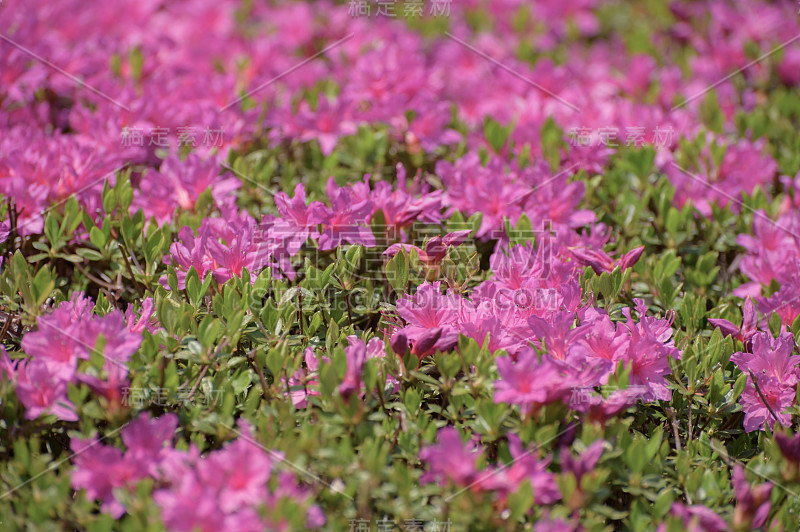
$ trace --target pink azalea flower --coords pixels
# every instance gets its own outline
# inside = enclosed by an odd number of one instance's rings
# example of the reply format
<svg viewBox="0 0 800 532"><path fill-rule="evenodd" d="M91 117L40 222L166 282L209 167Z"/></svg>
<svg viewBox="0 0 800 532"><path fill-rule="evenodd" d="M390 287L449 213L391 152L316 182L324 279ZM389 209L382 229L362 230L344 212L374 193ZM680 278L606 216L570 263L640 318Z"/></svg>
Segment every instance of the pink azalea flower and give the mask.
<svg viewBox="0 0 800 532"><path fill-rule="evenodd" d="M582 413L586 414L586 419L592 422L602 424L626 410L641 400L647 395L647 388L640 386L636 386L627 388L623 390L615 390L612 394L605 398L600 395L590 393L582 394L573 394L570 401L570 408Z"/></svg>
<svg viewBox="0 0 800 532"><path fill-rule="evenodd" d="M140 346L142 338L140 333L130 331L127 327L123 314L116 310L104 316L92 319L84 331L82 346L87 353L84 358L89 358L92 351L101 355L105 360L104 367L105 371L111 371L112 367L125 368L131 356Z"/></svg>
<svg viewBox="0 0 800 532"><path fill-rule="evenodd" d="M774 340L769 333L757 333L752 338L753 354L736 352L730 358L738 368L748 374L746 387L741 397L741 401L745 415L744 426L746 431L760 430L767 426L773 428L777 417L782 425L789 425L792 417L783 411L794 404L797 383L800 379L800 356L792 355L794 347L794 337L789 333L783 333ZM754 385L758 383L758 391Z"/></svg>
<svg viewBox="0 0 800 532"><path fill-rule="evenodd" d="M409 324L394 334L400 333L415 346L414 351L417 356L421 357L437 349L442 351L451 349L458 339L458 330L456 326L459 319L458 313L463 303L459 297L452 294L442 295L440 291L440 281L432 284L425 282L419 286L414 296L405 296L397 301L396 306L398 315ZM421 349L425 343L425 349Z"/></svg>
<svg viewBox="0 0 800 532"><path fill-rule="evenodd" d="M459 486L469 486L478 479L479 473L476 468L477 459L482 455L482 450L478 450L472 442L463 443L458 430L452 427L444 427L437 432L437 444L424 447L419 454L420 460L428 463L429 469L422 476L420 480L423 483L437 482L443 484L448 480Z"/></svg>
<svg viewBox="0 0 800 532"><path fill-rule="evenodd" d="M724 532L729 530L729 525L718 515L708 508L702 505L693 505L687 506L679 502L674 502L671 508L670 513L681 520L686 528L687 532ZM666 524L660 524L656 532L666 532L667 528Z"/></svg>
<svg viewBox="0 0 800 532"><path fill-rule="evenodd" d="M796 387L782 382L779 378L754 375L761 392L760 395L749 377L746 387L740 398L742 408L745 413L744 426L745 431L750 432L757 430L764 430L766 425L772 430L776 422L788 427L791 423L791 415L784 411L793 405L796 393Z"/></svg>
<svg viewBox="0 0 800 532"><path fill-rule="evenodd" d="M533 316L527 319L529 329L535 337L538 345L554 358L562 361L567 359L570 346L574 345L585 333L587 327L583 325L579 327L573 327L575 323L575 316L572 312L564 311L555 314L548 320Z"/></svg>
<svg viewBox="0 0 800 532"><path fill-rule="evenodd" d="M46 362L49 371L62 380L67 381L71 380L75 374L78 358L85 359L89 356L86 345L91 333L85 330L85 325L90 319L89 301L81 294L75 294L72 300L62 302L56 310L37 319L37 331L26 334L22 341L22 349L33 358L42 362Z"/></svg>
<svg viewBox="0 0 800 532"><path fill-rule="evenodd" d="M417 251L421 261L429 266L439 264L446 255L450 247L455 247L466 241L471 233L470 229L448 233L443 236L435 236L428 241L424 250L409 244L394 244L385 250L383 254L389 257L396 255L402 249L409 253L412 249Z"/></svg>
<svg viewBox="0 0 800 532"><path fill-rule="evenodd" d="M220 167L215 161L203 159L195 153L190 153L183 162L175 155L168 156L157 171L151 170L145 173L142 177L132 205L132 211L142 208L147 218L154 214L159 223L164 223L173 216L175 208L179 207L187 211L192 211L200 195L209 188L216 205L229 205L234 199L233 193L242 185L236 177L223 178L219 173ZM159 207L161 200L170 199Z"/></svg>
<svg viewBox="0 0 800 532"><path fill-rule="evenodd" d="M780 283L780 289L768 298L757 297L757 306L762 315L762 323L766 322L771 315L776 314L780 317L782 323L789 327L791 326L800 314L800 299L797 295L800 288L800 263L798 263L791 269L787 268L777 279Z"/></svg>
<svg viewBox="0 0 800 532"><path fill-rule="evenodd" d="M778 445L781 452L786 459L791 463L800 465L800 433L797 433L792 436L780 433L775 433L774 436L775 440Z"/></svg>
<svg viewBox="0 0 800 532"><path fill-rule="evenodd" d="M446 128L452 120L451 105L447 102L440 102L429 107L420 109L411 121L405 134L405 141L410 146L412 151L421 149L427 151L435 151L438 147L459 142L462 137L456 130Z"/></svg>
<svg viewBox="0 0 800 532"><path fill-rule="evenodd" d="M731 336L736 339L743 342L748 349L751 345L751 340L758 331L758 314L754 303L751 298L747 298L744 304L742 328L736 326L728 320L722 319L708 319L710 324L721 331L724 336Z"/></svg>
<svg viewBox="0 0 800 532"><path fill-rule="evenodd" d="M603 251L599 249L571 249L570 251L577 262L583 266L591 266L597 275L607 272L611 272L618 266L624 271L632 266L637 262L644 250L644 246L640 246L626 253L619 259L615 261Z"/></svg>
<svg viewBox="0 0 800 532"><path fill-rule="evenodd" d="M288 383L290 387L290 397L295 408L305 408L308 404L307 400L309 396L319 395L319 391L316 388L318 382L316 374L319 368L319 359L315 353L313 348L309 346L305 349L304 354L305 367L298 369L296 373L289 379ZM329 363L328 357L321 357L321 359Z"/></svg>
<svg viewBox="0 0 800 532"><path fill-rule="evenodd" d="M373 206L371 201L367 200L356 201L352 189L348 187L338 187L331 177L328 182L327 191L332 204L330 208L320 204L314 206L313 215L323 226L323 231L319 237L319 250L331 250L341 245L345 242L353 244L361 244L367 247L375 247L375 238L368 224Z"/></svg>
<svg viewBox="0 0 800 532"><path fill-rule="evenodd" d="M655 399L666 400L671 399L671 391L668 386L665 377L672 373L668 362L669 358L680 359L681 353L675 347L671 339L672 333L671 325L674 316L667 320L645 316L646 308L642 300L636 299L637 309L639 316L639 323L634 323L630 314L630 309L622 309L627 318L625 325L631 333L631 341L627 351L621 354L620 359L631 366L631 371L629 383L633 386L645 386L649 392L643 397L643 401L651 401Z"/></svg>
<svg viewBox="0 0 800 532"><path fill-rule="evenodd" d="M210 455L198 465L198 477L203 484L218 490L218 503L221 509L227 513L236 511L248 505L256 504L265 498L267 491L267 481L270 477L274 458L279 460L283 458L278 452L270 456L258 445L253 440L249 426L240 420L242 435L235 441L226 445L223 449Z"/></svg>
<svg viewBox="0 0 800 532"><path fill-rule="evenodd" d="M15 379L16 365L10 358L4 346L0 345L0 384L13 381Z"/></svg>
<svg viewBox="0 0 800 532"><path fill-rule="evenodd" d="M125 312L125 317L127 326L130 331L141 334L145 330L154 333L159 327L157 322L157 318L153 317L154 311L154 301L152 297L148 297L142 300L142 307L138 319L133 312L133 305L129 305Z"/></svg>
<svg viewBox="0 0 800 532"><path fill-rule="evenodd" d="M184 290L186 274L193 266L201 280L214 268L213 260L206 253L210 233L209 226L204 224L200 227L196 236L190 227L186 226L178 232L179 240L170 245L170 257L164 257L164 262L175 266L178 282L178 289ZM168 289L167 278L166 274L160 280L161 285Z"/></svg>
<svg viewBox="0 0 800 532"><path fill-rule="evenodd" d="M361 389L363 368L367 358L367 349L365 343L354 335L348 336L349 346L345 348L345 353L347 360L347 367L343 382L339 385L339 391L342 396L347 397Z"/></svg>
<svg viewBox="0 0 800 532"><path fill-rule="evenodd" d="M160 468L163 461L168 459L172 449L164 446L170 443L178 426L178 417L174 414L168 413L156 418L149 418L147 414L141 414L121 431L122 440L128 450L124 458L140 466L146 474L156 478L160 475Z"/></svg>
<svg viewBox="0 0 800 532"><path fill-rule="evenodd" d="M298 113L293 116L288 116L278 123L284 127L287 134L291 136L296 136L300 142L308 142L312 140L317 140L321 151L326 156L330 155L341 137L354 134L358 128L351 118L350 103L340 98L332 103L322 94L318 100L316 109L312 110L306 101L301 102Z"/></svg>
<svg viewBox="0 0 800 532"><path fill-rule="evenodd" d="M556 483L554 475L546 470L551 462L550 458L539 459L538 454L529 451L525 451L518 436L513 434L508 434L508 441L512 462L507 466L502 466L495 469L488 468L488 473L481 475L478 485L481 489L493 491L497 490L502 498L517 491L522 483L529 482L533 490L535 505L552 504L561 498L560 492Z"/></svg>
<svg viewBox="0 0 800 532"><path fill-rule="evenodd" d="M582 477L594 470L603 452L605 442L602 440L597 440L589 446L586 449L578 458L573 458L572 454L566 448L562 448L559 455L561 463L562 471L572 473L577 481L577 485L580 486L580 482Z"/></svg>
<svg viewBox="0 0 800 532"><path fill-rule="evenodd" d="M251 220L252 223L238 224L231 226L239 229L223 243L214 238L209 239L207 246L208 254L214 262L213 274L215 282L222 284L235 276L240 278L244 269L257 275L268 263L269 257L269 245L265 243L259 243L254 240L256 229L255 223Z"/></svg>
<svg viewBox="0 0 800 532"><path fill-rule="evenodd" d="M762 154L764 145L763 139L754 143L745 140L741 140L727 147L723 161L718 167L712 163L709 148L702 154L699 169L681 169L672 164L666 164L665 172L676 188L675 202L680 206L691 199L698 210L705 216L711 216L711 204L716 202L721 208L729 204L734 212L738 212L741 204L738 200L742 193L750 194L757 185L765 185L771 181L778 169L777 163L771 156ZM725 193L719 193L723 188Z"/></svg>
<svg viewBox="0 0 800 532"><path fill-rule="evenodd" d="M540 362L536 353L531 348L518 353L516 365L509 357L501 357L497 359L497 367L500 379L495 382L494 402L499 403L506 403L519 405L523 415L527 415L542 405L548 404L566 399L570 394L572 389L578 384L572 375L562 366L556 363L551 357L543 356Z"/></svg>
<svg viewBox="0 0 800 532"><path fill-rule="evenodd" d="M307 206L305 189L302 183L298 183L295 188L294 198L290 198L287 194L281 191L275 194L274 199L276 207L282 218L276 222L274 231L284 243L290 255L294 256L306 241L313 227L319 223L312 214L322 205L318 202L313 202Z"/></svg>
<svg viewBox="0 0 800 532"><path fill-rule="evenodd" d="M125 460L121 451L113 447L101 444L96 436L88 439L73 438L71 442L71 450L75 455L73 461L75 466L72 475L71 484L74 489L86 489L88 499L98 499L102 502L101 509L116 519L120 518L125 512L125 508L114 496L114 490L120 488L131 488L144 477L141 465L129 460Z"/></svg>
<svg viewBox="0 0 800 532"><path fill-rule="evenodd" d="M764 525L771 509L770 495L772 490L772 485L769 481L753 488L747 481L744 467L737 463L732 476L732 480L736 501L733 524L737 528L749 527L752 531Z"/></svg>
<svg viewBox="0 0 800 532"><path fill-rule="evenodd" d="M16 395L26 409L25 419L34 419L44 414L52 414L65 421L77 421L78 417L75 411L75 406L67 397L67 387L68 381L53 372L47 362L43 360L35 359L18 364L16 375Z"/></svg>

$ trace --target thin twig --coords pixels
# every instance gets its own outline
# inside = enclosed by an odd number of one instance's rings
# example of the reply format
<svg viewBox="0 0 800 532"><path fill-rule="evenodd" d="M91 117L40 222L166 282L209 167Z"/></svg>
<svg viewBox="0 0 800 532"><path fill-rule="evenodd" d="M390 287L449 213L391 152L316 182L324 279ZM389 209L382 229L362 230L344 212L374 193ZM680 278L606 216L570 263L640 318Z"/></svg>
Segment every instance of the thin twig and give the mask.
<svg viewBox="0 0 800 532"><path fill-rule="evenodd" d="M667 410L668 415L670 419L674 438L676 449L680 452L682 449L680 441L677 421L674 409L670 406Z"/></svg>
<svg viewBox="0 0 800 532"><path fill-rule="evenodd" d="M129 274L134 285L141 298L145 296L145 291L143 286L139 284L138 280L136 279L132 269L131 264L128 258L127 253L127 245L126 247L123 242L123 251L122 255Z"/></svg>
<svg viewBox="0 0 800 532"><path fill-rule="evenodd" d="M9 314L7 316L2 328L2 330L0 330L0 344L4 339L6 334L12 323L14 319L14 317Z"/></svg>
<svg viewBox="0 0 800 532"><path fill-rule="evenodd" d="M350 300L350 296L348 291L345 296L346 304L347 308L348 320L350 326L352 329L353 323L352 318L352 314Z"/></svg>
<svg viewBox="0 0 800 532"><path fill-rule="evenodd" d="M75 263L74 266L82 273L88 278L96 284L109 290L119 290L123 288L117 285L113 285L107 282L100 279L89 272L78 263Z"/></svg>
<svg viewBox="0 0 800 532"><path fill-rule="evenodd" d="M299 324L301 336L305 336L304 332L303 317L303 299L302 288L298 287L298 300L299 308L298 313L299 311Z"/></svg>
<svg viewBox="0 0 800 532"><path fill-rule="evenodd" d="M263 371L260 366L256 364L255 355L256 349L253 349L248 353L246 358L249 364L253 370L257 373L262 389L262 395L265 400L269 401L271 396L268 390L270 389L265 377Z"/></svg>

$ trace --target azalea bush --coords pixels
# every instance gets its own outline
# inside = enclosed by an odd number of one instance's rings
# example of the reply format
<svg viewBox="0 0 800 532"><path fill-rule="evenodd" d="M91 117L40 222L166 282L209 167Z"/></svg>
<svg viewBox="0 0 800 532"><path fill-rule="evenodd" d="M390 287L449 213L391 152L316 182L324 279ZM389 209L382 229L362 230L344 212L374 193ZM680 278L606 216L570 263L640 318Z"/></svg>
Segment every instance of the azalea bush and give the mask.
<svg viewBox="0 0 800 532"><path fill-rule="evenodd" d="M700 531L799 530L800 514L800 233L800 18L792 1L542 1L308 2L207 0L93 2L10 1L0 4L0 524L3 530L241 530L619 530Z"/></svg>

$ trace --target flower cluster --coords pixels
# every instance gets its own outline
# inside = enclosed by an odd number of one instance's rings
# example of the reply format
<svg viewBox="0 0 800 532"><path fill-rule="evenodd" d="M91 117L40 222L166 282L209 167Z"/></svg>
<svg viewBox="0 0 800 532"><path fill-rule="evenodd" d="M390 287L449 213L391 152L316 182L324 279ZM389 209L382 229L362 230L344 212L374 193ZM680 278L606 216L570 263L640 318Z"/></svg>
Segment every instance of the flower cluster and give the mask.
<svg viewBox="0 0 800 532"><path fill-rule="evenodd" d="M123 529L152 526L178 531L342 528L343 523L456 522L460 528L558 530L795 530L793 490L800 485L800 354L800 181L797 131L800 59L796 5L788 0L605 2L597 0L447 0L447 17L359 17L370 2L309 2L28 0L16 7L0 0L0 443L2 489L0 515L10 528L102 528L117 519ZM129 401L129 391L153 394L182 400ZM786 482L752 485L744 470ZM408 1L407 14L431 2Z"/></svg>
<svg viewBox="0 0 800 532"><path fill-rule="evenodd" d="M68 383L83 383L99 395L105 397L112 406L119 406L123 387L127 385L128 362L141 343L141 331L153 311L152 300L144 309L137 323L131 311L127 320L121 312L115 311L101 317L92 314L92 302L82 294L77 294L70 300L64 301L52 312L37 319L37 331L25 335L21 346L29 358L12 362L3 354L6 377L14 381L17 396L26 409L25 417L31 420L48 413L67 421L77 421L78 417L74 406L67 397ZM90 362L94 358L100 358L100 364Z"/></svg>
<svg viewBox="0 0 800 532"><path fill-rule="evenodd" d="M196 530L211 531L230 527L240 530L286 529L279 517L263 517L261 510L273 508L283 500L290 500L307 511L306 524L308 528L318 528L325 524L325 518L319 507L307 504L312 494L291 473L275 471L284 458L281 453L267 450L254 440L249 425L240 423L238 440L202 457L195 445L183 450L171 445L179 423L176 415L168 414L152 419L144 413L132 421L120 432L126 451L102 443L96 438L72 439L71 446L74 453L75 470L72 477L72 487L86 490L87 497L101 500L103 510L118 518L126 511L119 497L119 491L126 490L130 492L144 479L153 479L163 486L152 494L161 511L163 521L170 530L191 532ZM268 485L274 479L275 487Z"/></svg>

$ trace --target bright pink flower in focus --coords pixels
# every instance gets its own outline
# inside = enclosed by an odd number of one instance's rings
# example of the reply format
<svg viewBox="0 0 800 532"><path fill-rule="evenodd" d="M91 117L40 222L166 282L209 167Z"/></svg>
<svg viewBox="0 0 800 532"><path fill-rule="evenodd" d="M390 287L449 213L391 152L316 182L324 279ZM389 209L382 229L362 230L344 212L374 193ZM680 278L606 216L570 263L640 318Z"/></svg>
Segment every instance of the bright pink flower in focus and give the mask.
<svg viewBox="0 0 800 532"><path fill-rule="evenodd" d="M375 247L375 238L369 225L369 218L372 213L373 206L371 201L367 200L357 201L351 187L338 187L332 177L328 180L327 191L328 195L331 200L331 208L320 204L314 206L313 215L323 226L323 230L319 237L319 250L331 250L341 245L345 242L352 244L362 244L367 247Z"/></svg>
<svg viewBox="0 0 800 532"><path fill-rule="evenodd" d="M763 430L765 425L773 428L777 419L784 426L791 424L791 416L784 411L793 405L798 381L800 381L800 356L792 354L794 347L794 336L790 333L786 332L773 339L770 333L756 333L752 338L752 354L739 352L733 354L730 359L742 371L748 374L746 387L741 397L741 401L745 414L744 425L745 431ZM754 385L758 383L758 391Z"/></svg>

